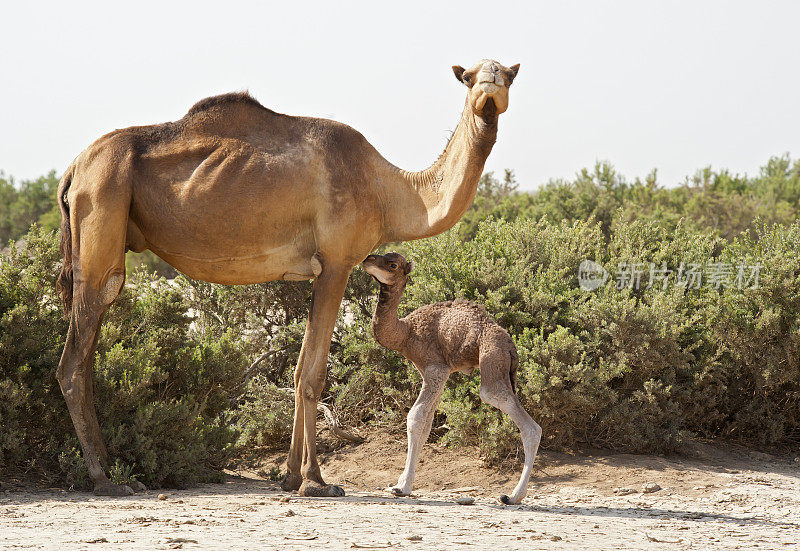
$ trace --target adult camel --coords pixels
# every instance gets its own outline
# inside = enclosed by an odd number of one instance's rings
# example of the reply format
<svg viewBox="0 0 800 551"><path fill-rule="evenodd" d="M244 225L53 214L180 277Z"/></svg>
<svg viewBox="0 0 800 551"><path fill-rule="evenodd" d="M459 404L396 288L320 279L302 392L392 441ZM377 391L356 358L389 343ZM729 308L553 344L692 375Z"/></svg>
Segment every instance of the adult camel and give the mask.
<svg viewBox="0 0 800 551"><path fill-rule="evenodd" d="M438 161L420 173L401 170L385 160L361 134L345 124L323 119L288 116L268 110L244 92L202 99L179 121L116 130L100 138L79 155L64 174L58 190L64 262L59 284L70 325L57 374L97 495L130 495L132 487L110 483L103 468L109 459L96 414L92 385L92 363L102 317L123 287L125 276L124 252L150 250L191 278L224 284L249 284L281 279L314 281L310 315L295 373L295 417L284 488L308 496L342 496L342 488L324 483L316 457L316 405L324 386L332 332L351 269L382 243L419 239L435 235L453 226L471 204L486 160L496 139L498 115L507 109L509 88L520 66L505 67L496 61L484 60L470 68L452 67L457 79L468 87L467 100L459 123Z"/></svg>

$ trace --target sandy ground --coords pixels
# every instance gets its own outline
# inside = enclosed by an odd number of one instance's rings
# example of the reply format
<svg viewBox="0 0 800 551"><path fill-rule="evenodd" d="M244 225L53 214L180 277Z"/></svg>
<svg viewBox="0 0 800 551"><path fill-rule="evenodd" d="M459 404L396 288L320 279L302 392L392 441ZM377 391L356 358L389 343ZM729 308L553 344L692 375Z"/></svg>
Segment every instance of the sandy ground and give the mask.
<svg viewBox="0 0 800 551"><path fill-rule="evenodd" d="M328 479L343 484L348 497L336 499L308 499L281 492L277 484L252 473L234 473L226 484L208 484L187 490L152 491L129 498L102 498L83 493L48 490L7 491L0 494L0 547L7 549L30 548L63 549L369 549L392 548L415 549L789 549L800 546L800 461L753 452L692 445L687 455L670 457L605 454L570 455L541 453L527 499L519 506L503 506L495 498L513 487L518 473L485 468L474 450L452 450L429 444L423 453L415 496L394 498L379 490L395 480L403 465L404 439L374 434L363 444L323 454L323 471ZM644 484L657 483L662 489L648 494L641 491ZM458 505L455 500L466 495L476 499L473 505ZM265 470L283 459L279 454L266 459Z"/></svg>

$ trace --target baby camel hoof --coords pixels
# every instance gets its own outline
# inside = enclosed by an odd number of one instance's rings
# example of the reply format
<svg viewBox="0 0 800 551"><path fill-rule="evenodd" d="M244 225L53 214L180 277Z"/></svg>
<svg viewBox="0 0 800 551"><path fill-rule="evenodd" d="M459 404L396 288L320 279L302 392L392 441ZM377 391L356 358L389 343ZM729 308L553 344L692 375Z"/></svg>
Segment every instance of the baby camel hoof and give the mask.
<svg viewBox="0 0 800 551"><path fill-rule="evenodd" d="M135 492L130 486L118 484L114 484L110 482L95 485L93 492L95 496L114 496L116 497L133 495Z"/></svg>
<svg viewBox="0 0 800 551"><path fill-rule="evenodd" d="M294 491L299 490L303 482L302 476L288 472L286 476L281 483L281 489L284 491Z"/></svg>
<svg viewBox="0 0 800 551"><path fill-rule="evenodd" d="M410 492L404 492L400 487L394 486L396 487L390 487L385 490L392 494L399 497L405 497L410 495Z"/></svg>
<svg viewBox="0 0 800 551"><path fill-rule="evenodd" d="M344 490L339 486L327 484L323 485L310 480L304 480L298 491L299 495L307 497L341 497L345 496Z"/></svg>
<svg viewBox="0 0 800 551"><path fill-rule="evenodd" d="M509 496L504 494L500 496L500 500L503 504L508 505L514 505L516 504Z"/></svg>

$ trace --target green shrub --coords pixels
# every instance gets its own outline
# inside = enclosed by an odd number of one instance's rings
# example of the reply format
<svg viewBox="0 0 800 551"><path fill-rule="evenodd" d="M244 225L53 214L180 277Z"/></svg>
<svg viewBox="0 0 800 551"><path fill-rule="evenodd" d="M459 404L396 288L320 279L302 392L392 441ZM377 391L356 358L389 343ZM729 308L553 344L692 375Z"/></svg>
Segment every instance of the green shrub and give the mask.
<svg viewBox="0 0 800 551"><path fill-rule="evenodd" d="M256 376L248 382L241 404L238 409L238 424L241 429L239 444L244 458L257 461L259 452L264 449L273 449L280 446L288 445L291 436L294 405L294 395L286 392L261 376Z"/></svg>
<svg viewBox="0 0 800 551"><path fill-rule="evenodd" d="M544 428L544 446L562 448L589 445L634 452L674 450L686 437L721 438L759 447L797 445L800 440L800 231L800 162L785 156L772 158L755 178L703 169L677 187L662 187L653 173L629 183L606 162L580 172L574 179L553 181L533 193L520 192L511 170L501 178L484 174L475 201L459 225L437 238L391 246L417 262L399 315L427 303L462 297L480 302L513 336L519 351L518 393L523 404ZM236 454L251 460L263 449L287 445L291 431L292 397L281 389L293 386L293 373L303 338L312 288L307 281L230 287L193 281L181 276L170 282L145 273L167 269L159 258L149 255L129 258L128 286L110 310L101 330L94 380L99 418L113 459L108 472L117 481L137 479L151 485L182 485L215 478ZM0 263L0 468L4 473L26 474L78 487L89 484L72 426L54 375L67 329L53 288L60 261L54 236L34 228L21 246L11 246ZM401 431L421 383L414 366L376 343L369 328L378 286L358 267L352 274L332 342L325 398L346 424L371 423ZM505 416L480 402L478 377L452 376L437 415L435 434L449 444L479 444L488 460L500 461L519 454L517 430ZM758 288L676 286L674 279L664 288L645 269L638 289L607 284L591 293L580 289L576 275L584 259L596 260L611 272L633 262L673 268L688 262L761 265ZM0 177L0 234L19 236L32 220L53 226L55 175L19 185Z"/></svg>
<svg viewBox="0 0 800 551"><path fill-rule="evenodd" d="M238 386L247 361L237 342L227 335L206 339L192 330L187 302L177 287L140 271L129 278L129 284L107 314L102 328L96 357L94 383L98 416L112 458L111 473L118 481L135 477L146 484L181 486L200 480L217 480L233 453L237 436L229 406L230 395ZM55 293L55 278L59 263L56 236L34 228L21 249L12 247L0 266L0 465L4 472L15 472L84 487L88 480L78 453L77 440L55 377L66 328Z"/></svg>
<svg viewBox="0 0 800 551"><path fill-rule="evenodd" d="M519 395L524 405L543 427L545 446L568 448L583 444L633 452L663 452L673 450L690 434L727 438L754 445L780 445L798 441L799 359L800 263L798 226L762 225L729 244L715 234L699 232L689 224L678 223L667 235L657 222L614 220L605 234L602 223L593 220L555 223L519 218L511 222L490 219L481 223L472 240L462 241L458 227L434 239L406 244L406 252L416 263L400 315L426 303L463 297L481 302L514 337L520 354ZM374 420L389 410L398 422L419 389L401 358L380 348L368 335L367 318L356 318L339 339L346 345L333 361L341 363L334 392L341 410L361 412L361 420ZM591 293L578 288L578 264L590 258L610 268L636 262L673 268L689 262L763 265L759 289L704 285L697 289L676 286L675 273L666 287L644 270L639 289L606 285ZM515 427L498 412L479 401L479 379L454 376L447 386L440 411L446 419L445 442L479 444L488 459L499 460L519 452Z"/></svg>

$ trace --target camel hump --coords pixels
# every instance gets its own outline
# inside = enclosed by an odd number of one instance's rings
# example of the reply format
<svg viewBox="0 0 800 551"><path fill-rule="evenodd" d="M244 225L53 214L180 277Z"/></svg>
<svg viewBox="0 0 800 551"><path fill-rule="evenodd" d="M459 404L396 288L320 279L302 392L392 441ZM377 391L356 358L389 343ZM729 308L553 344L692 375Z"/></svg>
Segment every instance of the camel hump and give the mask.
<svg viewBox="0 0 800 551"><path fill-rule="evenodd" d="M218 95L205 98L194 104L189 110L185 116L188 117L219 108L226 108L247 106L253 107L267 111L274 114L275 112L265 107L246 91L242 92L235 92Z"/></svg>

